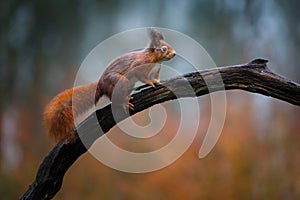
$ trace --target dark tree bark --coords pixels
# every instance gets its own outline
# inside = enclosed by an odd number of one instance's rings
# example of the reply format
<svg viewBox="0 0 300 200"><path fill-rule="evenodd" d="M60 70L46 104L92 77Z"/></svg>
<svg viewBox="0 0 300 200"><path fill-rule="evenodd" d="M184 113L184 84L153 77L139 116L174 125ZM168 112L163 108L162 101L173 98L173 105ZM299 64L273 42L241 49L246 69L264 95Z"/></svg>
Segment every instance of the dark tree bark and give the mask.
<svg viewBox="0 0 300 200"><path fill-rule="evenodd" d="M143 90L133 95L134 99L131 101L135 107L134 111L130 111L131 116L154 105L160 103L178 98L200 96L213 92L221 90L229 90L238 89L273 97L297 106L300 106L300 85L282 77L270 71L266 64L268 60L260 59L255 59L249 63L241 65L223 67L200 71L187 74L181 77L174 78L164 82L154 88L144 85L134 90L136 91ZM96 117L104 133L108 132L115 124L130 116L121 109L118 115L118 119L114 119L111 110L111 105L96 111L96 115L91 115L84 120L77 128L78 132L84 132L88 134L81 136L87 138L88 143L85 147L77 135L77 139L71 142L59 143L54 147L41 163L34 181L20 199L52 199L60 189L62 184L64 175L69 168L80 156L86 152L88 148L97 138L101 136L98 132L98 124L93 123ZM184 87L187 80L195 92L191 92ZM220 74L224 82L222 84L217 80ZM206 86L209 81L209 88ZM171 91L176 91L176 95Z"/></svg>

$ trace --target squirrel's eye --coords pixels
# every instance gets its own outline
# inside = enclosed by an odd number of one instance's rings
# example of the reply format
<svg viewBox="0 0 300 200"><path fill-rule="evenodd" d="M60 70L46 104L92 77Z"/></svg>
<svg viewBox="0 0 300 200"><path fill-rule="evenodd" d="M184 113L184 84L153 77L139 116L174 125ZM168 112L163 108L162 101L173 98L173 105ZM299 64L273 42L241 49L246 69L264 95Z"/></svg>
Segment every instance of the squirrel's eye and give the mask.
<svg viewBox="0 0 300 200"><path fill-rule="evenodd" d="M168 50L167 46L162 46L161 49L162 52L166 52Z"/></svg>

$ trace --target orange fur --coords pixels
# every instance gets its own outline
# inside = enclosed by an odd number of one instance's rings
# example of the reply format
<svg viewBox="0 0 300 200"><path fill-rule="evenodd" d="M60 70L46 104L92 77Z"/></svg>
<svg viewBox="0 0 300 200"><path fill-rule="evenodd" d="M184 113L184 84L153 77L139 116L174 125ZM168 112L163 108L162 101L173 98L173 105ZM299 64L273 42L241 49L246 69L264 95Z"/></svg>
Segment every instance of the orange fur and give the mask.
<svg viewBox="0 0 300 200"><path fill-rule="evenodd" d="M114 99L113 103L133 109L134 105L129 102L129 92L134 86L135 82L140 81L155 87L154 83L159 83L160 66L156 71L152 72L156 63L169 60L177 54L172 47L164 41L163 36L161 33L154 29L149 29L150 43L148 47L143 50L132 52L122 55L114 60L106 69L98 82L93 83L66 90L55 97L53 99L46 107L44 113L44 117L45 125L48 127L50 136L54 137L56 141L70 141L76 138L74 132L75 126L73 114L78 117L90 108L104 95L112 99L113 90L118 94L118 98Z"/></svg>
<svg viewBox="0 0 300 200"><path fill-rule="evenodd" d="M95 97L95 93L97 84L97 82L66 90L55 97L52 100L46 107L44 113L44 120L45 124L49 131L49 135L55 139L56 141L67 140L69 141L74 139L75 137L73 132L75 128L75 124L74 120L73 113L77 116L84 113L88 109L93 106ZM72 105L74 101L77 105Z"/></svg>

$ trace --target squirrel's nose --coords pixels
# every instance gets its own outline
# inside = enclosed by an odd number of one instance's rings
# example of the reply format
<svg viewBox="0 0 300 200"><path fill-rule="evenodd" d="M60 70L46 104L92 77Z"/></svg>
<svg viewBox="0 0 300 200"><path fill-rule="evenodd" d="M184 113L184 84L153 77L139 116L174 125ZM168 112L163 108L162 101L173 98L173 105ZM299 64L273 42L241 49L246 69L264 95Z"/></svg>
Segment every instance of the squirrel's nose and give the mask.
<svg viewBox="0 0 300 200"><path fill-rule="evenodd" d="M172 58L173 57L176 55L176 51L174 49L171 54L172 54Z"/></svg>

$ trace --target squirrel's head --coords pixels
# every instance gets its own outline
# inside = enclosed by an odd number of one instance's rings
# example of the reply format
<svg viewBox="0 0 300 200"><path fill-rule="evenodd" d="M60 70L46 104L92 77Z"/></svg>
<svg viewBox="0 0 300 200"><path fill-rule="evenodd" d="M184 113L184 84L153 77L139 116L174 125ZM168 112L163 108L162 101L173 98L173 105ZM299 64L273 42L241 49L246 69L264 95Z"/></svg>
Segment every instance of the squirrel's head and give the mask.
<svg viewBox="0 0 300 200"><path fill-rule="evenodd" d="M149 38L150 36L150 41L149 48L153 48L158 61L158 62L162 61L166 61L171 59L172 58L176 55L176 51L173 49L171 45L164 41L164 38L162 34L157 30L153 28L149 28L148 30Z"/></svg>

